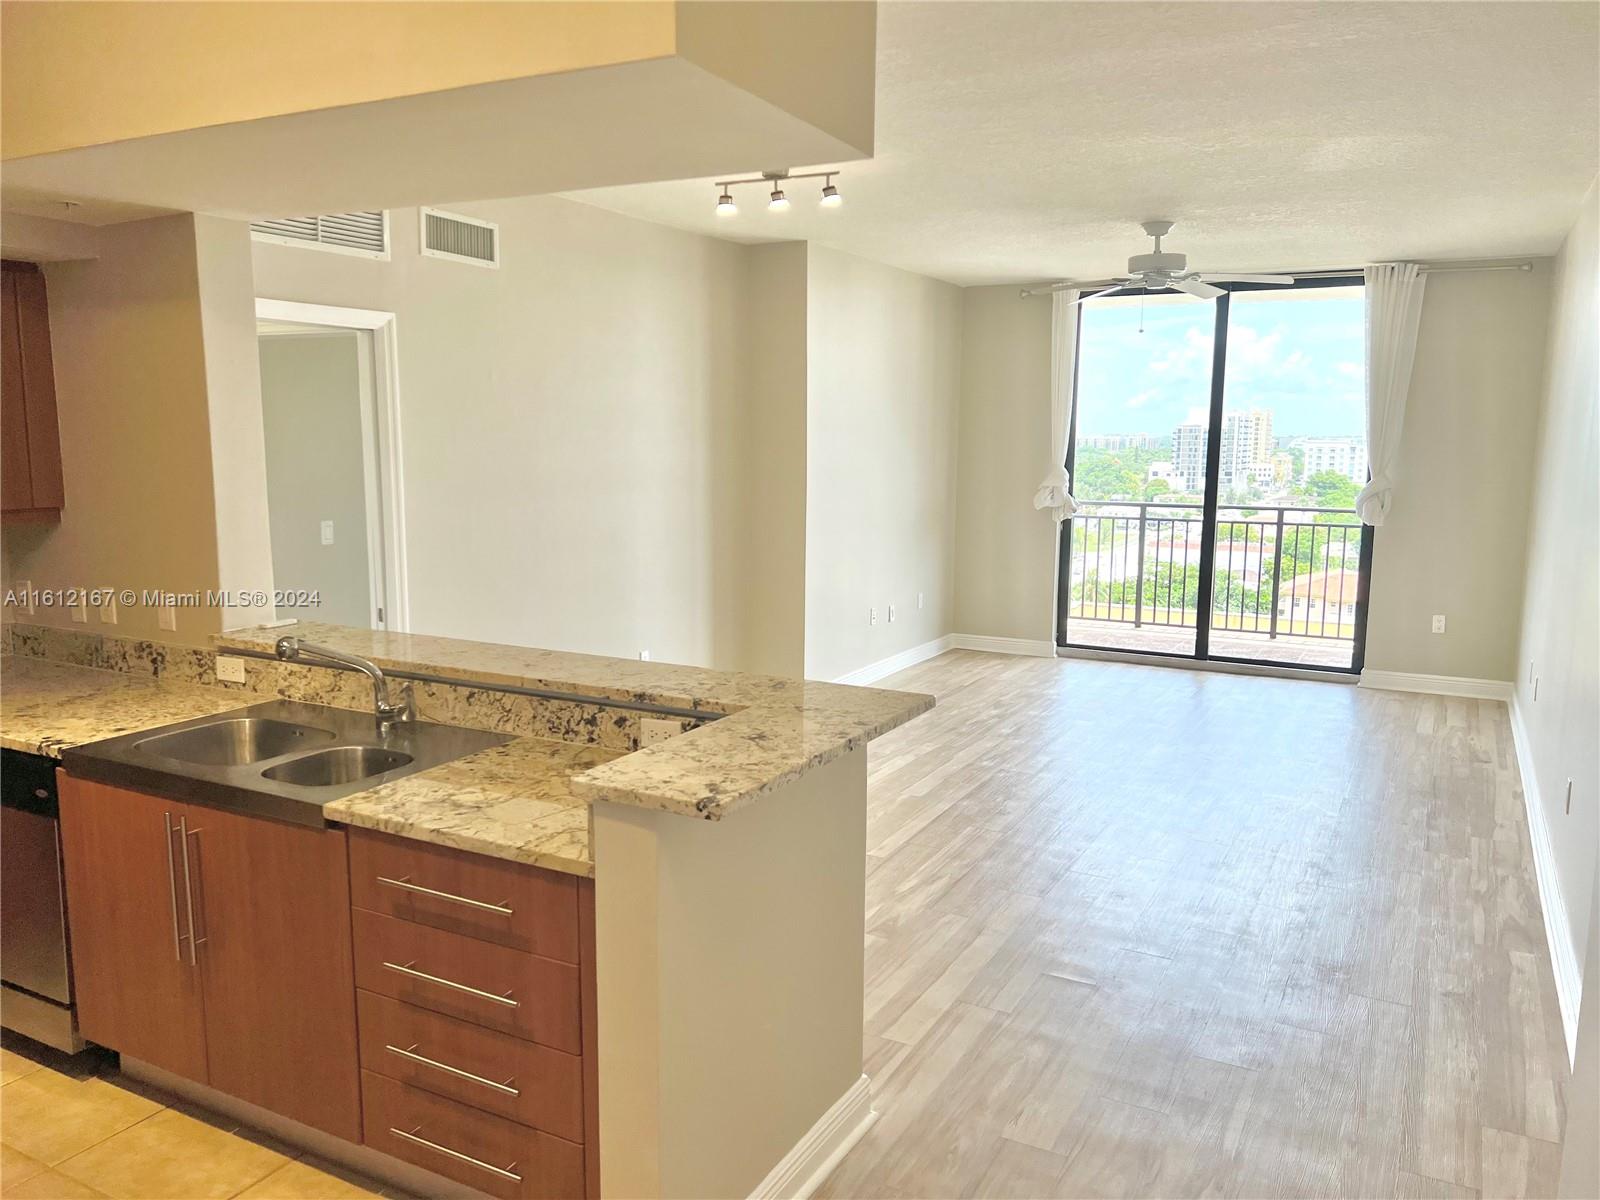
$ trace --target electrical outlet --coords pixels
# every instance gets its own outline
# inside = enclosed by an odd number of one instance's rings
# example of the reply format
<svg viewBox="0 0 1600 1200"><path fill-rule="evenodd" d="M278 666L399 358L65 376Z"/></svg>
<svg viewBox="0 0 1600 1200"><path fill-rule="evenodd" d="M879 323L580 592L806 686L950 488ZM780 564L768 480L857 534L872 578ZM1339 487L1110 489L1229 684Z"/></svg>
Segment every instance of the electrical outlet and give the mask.
<svg viewBox="0 0 1600 1200"><path fill-rule="evenodd" d="M892 624L896 618L896 614L894 604L887 605L887 621Z"/></svg>
<svg viewBox="0 0 1600 1200"><path fill-rule="evenodd" d="M176 607L171 605L158 605L158 624L160 629L171 632L176 632Z"/></svg>
<svg viewBox="0 0 1600 1200"><path fill-rule="evenodd" d="M321 544L325 546L334 544L334 522L330 520L324 520L320 522L320 538Z"/></svg>
<svg viewBox="0 0 1600 1200"><path fill-rule="evenodd" d="M246 683L246 665L243 657L219 655L216 660L216 676L219 682L225 682L242 684Z"/></svg>
<svg viewBox="0 0 1600 1200"><path fill-rule="evenodd" d="M118 624L118 614L116 596L114 591L107 589L107 599L100 609L100 619L102 623L113 625Z"/></svg>
<svg viewBox="0 0 1600 1200"><path fill-rule="evenodd" d="M1431 627L1432 634L1443 634L1446 630L1446 617L1442 614L1436 614L1432 616Z"/></svg>
<svg viewBox="0 0 1600 1200"><path fill-rule="evenodd" d="M641 720L640 737L641 749L675 736L683 731L679 720L646 717Z"/></svg>
<svg viewBox="0 0 1600 1200"><path fill-rule="evenodd" d="M877 611L875 607L871 607L869 610L868 622L870 626L875 626L877 623Z"/></svg>
<svg viewBox="0 0 1600 1200"><path fill-rule="evenodd" d="M651 661L651 652L647 649L641 649L639 652L639 661Z"/></svg>
<svg viewBox="0 0 1600 1200"><path fill-rule="evenodd" d="M88 619L87 597L80 593L80 597L77 604L70 609L71 621L78 623L87 623Z"/></svg>

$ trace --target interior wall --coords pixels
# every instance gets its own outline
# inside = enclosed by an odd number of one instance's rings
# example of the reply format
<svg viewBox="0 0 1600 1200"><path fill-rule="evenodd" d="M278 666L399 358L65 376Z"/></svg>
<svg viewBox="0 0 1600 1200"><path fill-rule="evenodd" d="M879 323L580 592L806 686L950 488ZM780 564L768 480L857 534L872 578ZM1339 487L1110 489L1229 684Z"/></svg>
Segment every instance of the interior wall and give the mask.
<svg viewBox="0 0 1600 1200"><path fill-rule="evenodd" d="M1550 262L1538 259L1532 271L1438 272L1427 277L1393 507L1387 522L1376 531L1365 666L1375 670L1509 681L1514 678L1540 390L1543 375L1550 290ZM1432 614L1446 615L1447 633L1430 633Z"/></svg>
<svg viewBox="0 0 1600 1200"><path fill-rule="evenodd" d="M278 606L277 615L361 627L373 625L367 521L358 333L348 331L317 335L267 335L258 339L266 451L266 481L275 582L287 592L316 591L321 601L319 606ZM321 531L324 520L333 523L333 542L323 545Z"/></svg>
<svg viewBox="0 0 1600 1200"><path fill-rule="evenodd" d="M98 232L98 259L45 264L66 502L59 523L6 527L4 564L9 585L28 582L38 589L99 586L183 592L218 588L219 577L207 372L194 216L183 215L106 227ZM64 609L41 607L31 616L11 611L7 616L66 627L201 645L221 626L219 611L204 606L177 610L175 631L160 630L155 607L119 604L115 630L90 609L88 625L76 625Z"/></svg>
<svg viewBox="0 0 1600 1200"><path fill-rule="evenodd" d="M1529 547L1520 632L1514 672L1516 710L1533 764L1534 787L1551 839L1557 884L1570 927L1572 960L1582 966L1600 833L1600 757L1596 736L1600 723L1600 542L1595 520L1600 508L1600 371L1598 277L1600 273L1600 197L1593 187L1556 263L1542 406L1534 468L1531 474L1532 512L1524 531ZM1570 811L1567 804L1568 780L1572 786Z"/></svg>
<svg viewBox="0 0 1600 1200"><path fill-rule="evenodd" d="M963 293L963 352L960 414L955 631L963 634L1022 639L1053 644L1057 526L1048 514L1032 508L1032 496L1047 466L1050 434L1050 352L1051 302L1046 298L1023 299L1015 286L968 288Z"/></svg>
<svg viewBox="0 0 1600 1200"><path fill-rule="evenodd" d="M807 350L805 672L809 678L834 679L947 634L954 614L956 443L961 377L961 294L957 287L811 244L807 298ZM869 610L876 608L877 624L869 624Z"/></svg>
<svg viewBox="0 0 1600 1200"><path fill-rule="evenodd" d="M256 293L263 297L396 312L411 619L415 631L598 653L728 667L739 665L742 572L740 554L745 250L735 245L626 218L555 197L457 205L459 212L499 222L503 257L499 270L419 256L416 209L391 211L392 259L386 262L262 242L254 246Z"/></svg>

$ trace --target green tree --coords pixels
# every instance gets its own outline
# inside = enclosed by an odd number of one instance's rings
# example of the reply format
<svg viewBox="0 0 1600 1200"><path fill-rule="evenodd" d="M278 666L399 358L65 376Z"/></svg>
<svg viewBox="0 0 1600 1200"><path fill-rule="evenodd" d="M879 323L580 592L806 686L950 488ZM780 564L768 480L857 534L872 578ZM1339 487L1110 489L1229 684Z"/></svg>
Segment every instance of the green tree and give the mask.
<svg viewBox="0 0 1600 1200"><path fill-rule="evenodd" d="M1345 475L1332 471L1322 471L1311 476L1305 483L1305 492L1315 499L1318 507L1347 509L1353 508L1358 489L1357 485Z"/></svg>

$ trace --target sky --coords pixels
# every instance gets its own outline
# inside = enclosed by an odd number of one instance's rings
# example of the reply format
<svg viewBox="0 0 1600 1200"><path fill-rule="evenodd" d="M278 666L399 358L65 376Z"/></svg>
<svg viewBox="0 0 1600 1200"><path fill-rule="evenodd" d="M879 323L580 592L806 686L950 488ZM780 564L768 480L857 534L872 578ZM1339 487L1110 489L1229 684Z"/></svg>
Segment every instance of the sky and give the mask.
<svg viewBox="0 0 1600 1200"><path fill-rule="evenodd" d="M1274 435L1361 436L1364 428L1364 300L1359 286L1282 292L1254 291L1232 295L1224 397L1225 412L1256 407L1272 410ZM1132 297L1103 299L1085 304L1078 347L1078 435L1138 433L1169 435L1179 423L1205 423L1209 402L1215 303L1183 297L1143 297Z"/></svg>

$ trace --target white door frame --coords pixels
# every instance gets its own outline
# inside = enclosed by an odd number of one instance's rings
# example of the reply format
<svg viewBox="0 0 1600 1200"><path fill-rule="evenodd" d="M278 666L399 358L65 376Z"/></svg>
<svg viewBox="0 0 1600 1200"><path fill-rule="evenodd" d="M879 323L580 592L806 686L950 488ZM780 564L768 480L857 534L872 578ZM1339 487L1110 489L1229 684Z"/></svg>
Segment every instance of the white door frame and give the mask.
<svg viewBox="0 0 1600 1200"><path fill-rule="evenodd" d="M368 562L374 593L384 596L382 629L406 632L410 626L403 481L398 358L395 313L257 297L254 310L258 319L367 331L372 336L371 403L361 405L368 520Z"/></svg>

